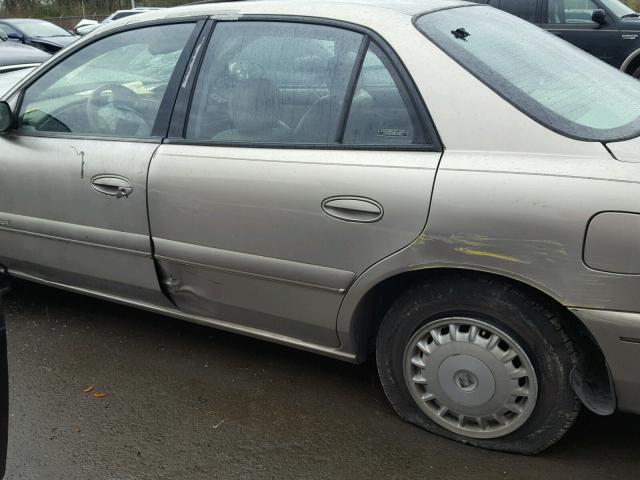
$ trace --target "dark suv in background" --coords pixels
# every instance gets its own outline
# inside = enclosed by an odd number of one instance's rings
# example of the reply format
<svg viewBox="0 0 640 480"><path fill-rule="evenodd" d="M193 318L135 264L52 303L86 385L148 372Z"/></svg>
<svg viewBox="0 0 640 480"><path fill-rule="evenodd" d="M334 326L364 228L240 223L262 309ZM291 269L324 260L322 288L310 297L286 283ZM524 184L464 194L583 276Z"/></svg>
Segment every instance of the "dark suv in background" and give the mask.
<svg viewBox="0 0 640 480"><path fill-rule="evenodd" d="M613 66L640 79L640 15L618 0L476 0L476 3L487 4L505 11L537 25L590 53Z"/></svg>

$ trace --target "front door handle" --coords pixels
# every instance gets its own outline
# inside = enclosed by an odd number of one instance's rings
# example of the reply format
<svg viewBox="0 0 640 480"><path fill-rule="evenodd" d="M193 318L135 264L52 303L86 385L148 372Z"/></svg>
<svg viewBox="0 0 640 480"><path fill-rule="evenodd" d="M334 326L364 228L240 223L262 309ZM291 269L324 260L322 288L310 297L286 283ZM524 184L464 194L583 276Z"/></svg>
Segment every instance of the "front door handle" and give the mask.
<svg viewBox="0 0 640 480"><path fill-rule="evenodd" d="M381 219L384 213L382 206L376 201L364 197L344 196L326 198L322 203L322 208L324 213L334 218L350 222L369 223L375 222Z"/></svg>
<svg viewBox="0 0 640 480"><path fill-rule="evenodd" d="M130 181L124 177L113 175L99 175L91 178L91 184L94 190L102 194L119 198L126 198L132 193L133 187Z"/></svg>

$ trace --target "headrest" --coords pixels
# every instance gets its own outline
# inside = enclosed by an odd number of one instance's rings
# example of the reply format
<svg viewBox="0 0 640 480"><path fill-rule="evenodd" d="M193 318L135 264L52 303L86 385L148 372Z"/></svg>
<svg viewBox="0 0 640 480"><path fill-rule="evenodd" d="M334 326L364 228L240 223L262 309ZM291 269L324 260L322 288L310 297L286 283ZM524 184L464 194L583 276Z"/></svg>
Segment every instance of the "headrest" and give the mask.
<svg viewBox="0 0 640 480"><path fill-rule="evenodd" d="M229 102L229 112L235 129L242 133L252 133L268 129L273 128L277 120L278 100L277 90L273 83L267 79L250 79L239 81L234 85Z"/></svg>

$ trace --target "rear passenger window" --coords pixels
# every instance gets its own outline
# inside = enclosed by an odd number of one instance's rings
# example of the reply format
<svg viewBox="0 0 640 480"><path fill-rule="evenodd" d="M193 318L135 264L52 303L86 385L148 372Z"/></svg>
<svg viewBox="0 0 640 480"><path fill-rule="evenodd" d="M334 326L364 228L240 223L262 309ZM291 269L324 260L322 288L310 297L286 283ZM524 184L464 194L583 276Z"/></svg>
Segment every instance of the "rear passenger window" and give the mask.
<svg viewBox="0 0 640 480"><path fill-rule="evenodd" d="M421 128L414 128L419 124L406 94L400 87L399 82L394 78L395 72L382 52L376 45L372 44L365 57L353 97L345 132L343 143L354 145L394 145L421 144L425 143Z"/></svg>
<svg viewBox="0 0 640 480"><path fill-rule="evenodd" d="M538 2L534 0L500 0L499 3L498 8L511 14L530 22L536 22L536 15ZM494 1L490 4L494 5Z"/></svg>
<svg viewBox="0 0 640 480"><path fill-rule="evenodd" d="M187 127L187 139L225 143L289 143L332 144L337 142L338 130L349 83L363 38L358 33L326 26L277 22L221 22L216 26L198 78Z"/></svg>
<svg viewBox="0 0 640 480"><path fill-rule="evenodd" d="M253 21L249 22L220 22L215 28L197 79L186 129L186 140L224 144L331 145L405 145L426 143L418 120L395 72L381 50L372 43L363 59L362 55L366 40L361 34L348 30L322 25Z"/></svg>

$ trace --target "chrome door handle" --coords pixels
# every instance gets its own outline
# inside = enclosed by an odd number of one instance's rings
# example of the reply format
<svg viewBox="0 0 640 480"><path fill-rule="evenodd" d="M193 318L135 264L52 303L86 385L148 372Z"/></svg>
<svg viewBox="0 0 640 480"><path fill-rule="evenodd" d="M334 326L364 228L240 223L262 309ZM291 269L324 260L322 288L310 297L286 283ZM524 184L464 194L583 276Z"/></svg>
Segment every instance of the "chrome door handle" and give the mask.
<svg viewBox="0 0 640 480"><path fill-rule="evenodd" d="M382 206L377 202L368 198L351 196L340 196L325 199L322 203L322 209L324 213L334 218L350 222L369 223L375 222L381 219L384 213Z"/></svg>
<svg viewBox="0 0 640 480"><path fill-rule="evenodd" d="M91 184L94 190L102 194L119 198L126 198L132 193L133 187L130 181L124 177L113 175L99 175L91 178Z"/></svg>

